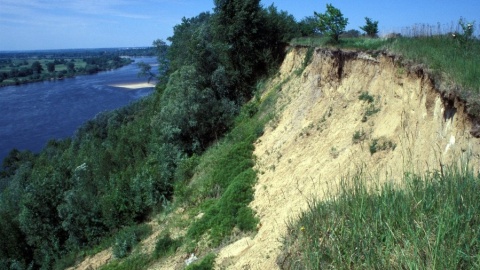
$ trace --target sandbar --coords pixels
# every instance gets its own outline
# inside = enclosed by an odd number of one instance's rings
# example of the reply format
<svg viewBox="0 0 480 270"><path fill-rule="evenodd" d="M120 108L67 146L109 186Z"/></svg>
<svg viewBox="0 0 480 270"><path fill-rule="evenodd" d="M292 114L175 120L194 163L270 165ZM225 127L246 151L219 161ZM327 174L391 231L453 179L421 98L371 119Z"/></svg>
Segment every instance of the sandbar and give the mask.
<svg viewBox="0 0 480 270"><path fill-rule="evenodd" d="M118 84L114 84L110 85L110 86L122 88L130 89L135 90L133 89L150 88L155 87L155 84L151 83L144 82L146 83L132 83Z"/></svg>

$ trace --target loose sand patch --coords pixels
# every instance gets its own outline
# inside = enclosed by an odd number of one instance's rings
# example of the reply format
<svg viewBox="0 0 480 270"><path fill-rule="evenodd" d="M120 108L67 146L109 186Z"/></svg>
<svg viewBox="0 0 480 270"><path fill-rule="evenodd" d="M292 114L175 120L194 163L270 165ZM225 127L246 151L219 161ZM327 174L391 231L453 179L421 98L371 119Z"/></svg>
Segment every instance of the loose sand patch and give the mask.
<svg viewBox="0 0 480 270"><path fill-rule="evenodd" d="M127 83L123 84L113 84L109 86L115 87L128 89L135 90L145 88L151 88L155 87L155 84L151 83Z"/></svg>

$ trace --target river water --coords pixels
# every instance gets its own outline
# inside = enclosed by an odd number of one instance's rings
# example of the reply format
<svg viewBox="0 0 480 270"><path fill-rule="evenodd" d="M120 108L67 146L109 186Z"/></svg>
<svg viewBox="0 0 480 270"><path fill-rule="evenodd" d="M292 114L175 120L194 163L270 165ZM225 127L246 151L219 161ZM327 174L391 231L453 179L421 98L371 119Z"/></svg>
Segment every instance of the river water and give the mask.
<svg viewBox="0 0 480 270"><path fill-rule="evenodd" d="M153 87L130 89L114 85L145 83L146 79L137 76L139 70L135 62L120 69L56 81L41 82L0 88L0 164L10 151L14 148L39 152L50 139L62 139L72 136L78 127L102 111L111 110L127 105L133 101L146 96L152 93ZM154 65L157 58L149 57L133 58L137 62L141 61Z"/></svg>

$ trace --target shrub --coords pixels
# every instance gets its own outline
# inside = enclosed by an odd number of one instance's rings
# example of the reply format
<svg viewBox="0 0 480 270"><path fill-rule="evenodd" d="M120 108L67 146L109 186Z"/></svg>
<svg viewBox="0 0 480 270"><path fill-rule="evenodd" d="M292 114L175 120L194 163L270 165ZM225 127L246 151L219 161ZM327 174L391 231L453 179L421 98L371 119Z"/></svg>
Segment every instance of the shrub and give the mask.
<svg viewBox="0 0 480 270"><path fill-rule="evenodd" d="M181 240L179 239L176 240L172 239L169 232L165 232L167 233L162 234L157 241L154 253L156 257L160 257L165 256L172 253L176 251L176 250L181 244Z"/></svg>
<svg viewBox="0 0 480 270"><path fill-rule="evenodd" d="M384 151L390 149L395 150L396 146L397 145L393 142L382 137L382 138L377 139L373 139L371 143L369 148L371 155L372 155L378 151Z"/></svg>
<svg viewBox="0 0 480 270"><path fill-rule="evenodd" d="M359 100L363 101L367 101L369 103L373 103L374 101L374 97L372 96L367 92L362 92L359 97Z"/></svg>
<svg viewBox="0 0 480 270"><path fill-rule="evenodd" d="M151 229L146 223L141 225L133 226L125 228L118 233L115 239L115 242L113 246L113 253L114 257L119 258L123 258L127 256L137 244L149 234L151 233Z"/></svg>
<svg viewBox="0 0 480 270"><path fill-rule="evenodd" d="M363 141L366 137L366 133L362 130L360 131L355 131L355 132L352 137L352 140L354 144L357 144Z"/></svg>

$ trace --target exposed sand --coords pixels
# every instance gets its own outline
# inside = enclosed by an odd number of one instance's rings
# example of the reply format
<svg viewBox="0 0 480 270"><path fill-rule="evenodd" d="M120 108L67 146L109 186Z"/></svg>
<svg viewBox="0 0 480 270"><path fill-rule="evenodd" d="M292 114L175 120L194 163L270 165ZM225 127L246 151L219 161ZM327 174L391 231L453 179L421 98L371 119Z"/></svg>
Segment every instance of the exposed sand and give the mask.
<svg viewBox="0 0 480 270"><path fill-rule="evenodd" d="M246 237L228 245L220 250L216 260L218 269L279 269L276 260L282 251L282 238L288 233L286 223L297 218L302 211L308 209L308 202L314 199L323 199L326 190L334 191L342 176L355 173L359 168L380 181L399 180L406 168L420 172L438 169L440 164L450 164L471 153L471 164L480 164L478 140L469 134L470 126L461 104L455 103L456 112L450 119L444 119L445 108L439 94L435 92L427 76L421 76L401 70L385 57L376 60L361 56L342 62L342 78L338 78L339 59L317 50L311 63L300 76L295 76L282 85L281 97L277 105L279 113L255 144L256 168L259 172L253 200L250 205L256 212L260 220L260 226L255 238ZM283 64L275 86L301 66L305 53L304 48L289 53ZM384 138L397 144L395 150L381 151L372 155L368 149L372 138ZM358 97L364 90L376 98L375 106L381 109L366 121L361 120L369 105ZM357 144L352 142L353 133L361 130L367 133L365 141Z"/></svg>
<svg viewBox="0 0 480 270"><path fill-rule="evenodd" d="M115 84L109 85L115 87L130 89L133 90L144 88L150 88L155 87L155 84L151 83L144 82L146 83L131 83L119 84Z"/></svg>

